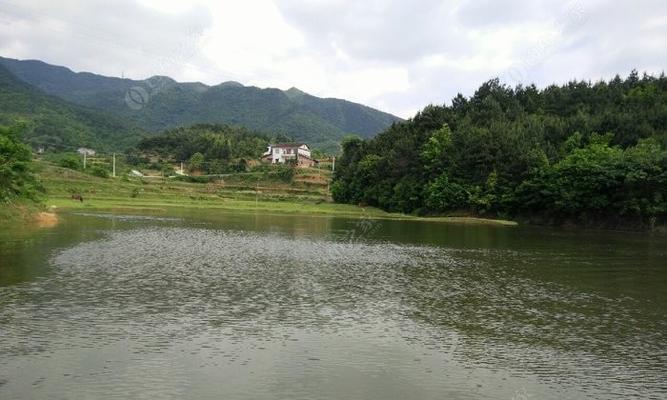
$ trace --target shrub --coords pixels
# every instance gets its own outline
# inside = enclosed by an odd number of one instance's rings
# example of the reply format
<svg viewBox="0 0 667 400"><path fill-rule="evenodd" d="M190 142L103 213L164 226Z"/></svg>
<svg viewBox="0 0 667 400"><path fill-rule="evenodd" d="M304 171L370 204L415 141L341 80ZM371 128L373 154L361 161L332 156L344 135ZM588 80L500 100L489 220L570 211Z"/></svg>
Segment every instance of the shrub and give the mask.
<svg viewBox="0 0 667 400"><path fill-rule="evenodd" d="M30 169L31 165L31 151L26 145L20 142L20 127L14 128L6 128L0 127L0 201L5 202L11 202L14 198L21 197L37 200L37 192L43 190L35 179Z"/></svg>
<svg viewBox="0 0 667 400"><path fill-rule="evenodd" d="M72 155L67 155L60 159L58 163L59 166L70 169L77 170L81 170L82 168L82 163L79 157Z"/></svg>
<svg viewBox="0 0 667 400"><path fill-rule="evenodd" d="M109 171L106 169L102 167L98 166L94 166L90 168L89 173L91 175L103 178L108 178L109 176Z"/></svg>
<svg viewBox="0 0 667 400"><path fill-rule="evenodd" d="M178 175L171 178L177 181L180 181L194 183L209 183L220 179L220 178L213 176L186 176Z"/></svg>
<svg viewBox="0 0 667 400"><path fill-rule="evenodd" d="M275 166L266 174L269 179L273 179L289 183L293 179L295 172L294 168L288 166L281 165Z"/></svg>
<svg viewBox="0 0 667 400"><path fill-rule="evenodd" d="M429 184L426 188L426 204L429 209L436 211L449 211L459 209L467 208L468 204L469 193L462 185L450 181L447 175L443 173L434 181Z"/></svg>

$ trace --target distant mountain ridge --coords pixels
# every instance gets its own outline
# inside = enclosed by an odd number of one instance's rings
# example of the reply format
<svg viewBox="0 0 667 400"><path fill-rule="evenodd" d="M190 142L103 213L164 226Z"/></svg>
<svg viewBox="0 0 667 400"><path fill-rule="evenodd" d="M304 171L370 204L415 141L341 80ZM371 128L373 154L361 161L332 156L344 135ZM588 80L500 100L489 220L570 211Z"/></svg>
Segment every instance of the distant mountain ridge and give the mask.
<svg viewBox="0 0 667 400"><path fill-rule="evenodd" d="M328 150L337 150L339 141L347 134L356 134L365 138L371 137L401 119L395 116L360 104L338 99L316 97L294 88L285 91L271 88L263 89L231 81L212 86L197 82L178 82L168 77L156 76L143 80L137 80L103 76L87 72L74 72L65 67L52 65L36 60L18 60L0 57L0 63L21 80L40 89L48 94L56 96L73 103L106 111L128 119L132 123L146 130L155 131L198 123L223 123L242 126L272 134L282 133L320 148Z"/></svg>
<svg viewBox="0 0 667 400"><path fill-rule="evenodd" d="M24 124L23 139L37 149L41 147L58 150L73 150L80 146L91 147L100 150L119 150L135 145L142 139L148 136L147 132L115 116L93 109L70 103L60 98L48 95L36 88L20 80L0 64L0 125Z"/></svg>

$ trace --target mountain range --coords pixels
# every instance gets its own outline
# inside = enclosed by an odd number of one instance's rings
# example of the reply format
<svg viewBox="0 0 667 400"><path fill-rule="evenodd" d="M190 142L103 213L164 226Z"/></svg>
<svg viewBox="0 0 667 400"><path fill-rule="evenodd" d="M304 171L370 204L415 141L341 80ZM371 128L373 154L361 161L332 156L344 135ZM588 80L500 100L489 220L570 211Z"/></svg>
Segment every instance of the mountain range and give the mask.
<svg viewBox="0 0 667 400"><path fill-rule="evenodd" d="M109 77L86 72L75 72L65 67L52 65L36 60L18 60L0 57L0 65L21 81L48 96L52 103L55 97L64 101L62 107L84 107L86 112L97 111L99 117L109 119L135 133L137 129L145 131L147 135L166 129L201 123L220 123L243 126L274 136L280 134L309 143L312 147L332 151L338 150L338 144L345 135L355 134L365 138L372 137L400 119L393 115L359 104L339 99L317 97L294 88L287 90L254 87L231 81L212 86L197 82L178 82L166 76L156 76L143 80Z"/></svg>
<svg viewBox="0 0 667 400"><path fill-rule="evenodd" d="M18 79L0 64L0 125L23 124L23 139L35 148L43 147L58 150L71 150L81 147L91 147L103 150L120 150L134 145L141 139L151 134L113 115L94 109L70 103L57 97L48 95L36 88Z"/></svg>

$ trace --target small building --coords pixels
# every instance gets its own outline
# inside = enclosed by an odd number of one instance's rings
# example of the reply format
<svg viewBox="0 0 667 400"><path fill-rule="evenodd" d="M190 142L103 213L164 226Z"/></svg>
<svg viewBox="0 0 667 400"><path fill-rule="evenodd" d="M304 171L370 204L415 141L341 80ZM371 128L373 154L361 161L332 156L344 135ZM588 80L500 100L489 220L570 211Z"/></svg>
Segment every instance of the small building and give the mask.
<svg viewBox="0 0 667 400"><path fill-rule="evenodd" d="M97 153L96 152L95 150L83 147L79 147L77 151L79 154L89 156L93 156Z"/></svg>
<svg viewBox="0 0 667 400"><path fill-rule="evenodd" d="M307 144L303 143L280 143L278 144L270 144L266 152L262 155L261 160L264 162L268 162L274 164L278 164L293 163L297 166L302 167L312 167L318 162L312 158L310 150Z"/></svg>

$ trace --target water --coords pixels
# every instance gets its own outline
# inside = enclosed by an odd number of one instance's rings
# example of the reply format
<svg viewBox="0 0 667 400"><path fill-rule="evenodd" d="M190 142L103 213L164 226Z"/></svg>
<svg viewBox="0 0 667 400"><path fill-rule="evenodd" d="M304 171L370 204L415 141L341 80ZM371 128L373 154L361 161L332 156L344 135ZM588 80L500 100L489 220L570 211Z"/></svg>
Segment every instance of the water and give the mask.
<svg viewBox="0 0 667 400"><path fill-rule="evenodd" d="M65 215L60 224L50 228L12 227L0 231L0 399L486 399L667 399L667 237L622 233L581 233L529 228L451 225L427 222L355 220L324 217L237 215L199 211L185 211L156 216Z"/></svg>

